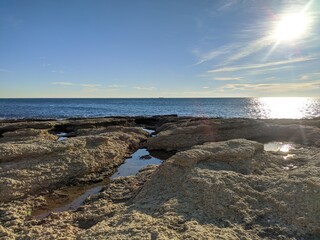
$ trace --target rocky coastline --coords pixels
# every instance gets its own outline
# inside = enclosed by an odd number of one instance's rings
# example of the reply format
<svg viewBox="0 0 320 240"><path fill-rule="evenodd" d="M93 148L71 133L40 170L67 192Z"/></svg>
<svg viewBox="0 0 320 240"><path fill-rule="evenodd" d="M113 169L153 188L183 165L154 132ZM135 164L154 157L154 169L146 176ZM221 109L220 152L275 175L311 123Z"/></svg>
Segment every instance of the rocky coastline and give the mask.
<svg viewBox="0 0 320 240"><path fill-rule="evenodd" d="M265 120L180 117L173 115L148 117L122 117L55 120L51 119L0 120L0 239L302 239L320 239L320 119L271 119ZM141 148L167 155L161 165L149 165L141 169L137 175L111 178L119 166L136 151ZM83 201L77 208L50 212L40 217L36 213L44 209L50 209L52 203L72 201L71 192L86 186L98 186L98 191L85 197ZM147 161L151 156L142 156L140 161ZM275 149L268 150L267 144L271 144Z"/></svg>

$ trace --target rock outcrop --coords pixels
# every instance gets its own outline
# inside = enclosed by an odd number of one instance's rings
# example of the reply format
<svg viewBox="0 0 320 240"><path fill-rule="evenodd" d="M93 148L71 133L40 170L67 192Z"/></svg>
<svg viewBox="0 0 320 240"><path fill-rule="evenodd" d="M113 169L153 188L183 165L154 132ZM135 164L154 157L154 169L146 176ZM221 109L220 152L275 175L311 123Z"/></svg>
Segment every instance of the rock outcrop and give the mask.
<svg viewBox="0 0 320 240"><path fill-rule="evenodd" d="M320 238L320 157L319 120L273 120L181 118L174 116L160 117L112 118L52 121L28 121L0 122L0 239L273 239L312 240ZM48 205L47 193L57 196L70 185L74 185L99 181L108 176L135 150L143 145L149 149L172 151L176 153L160 166L149 166L136 175L107 180L100 192L87 198L82 206L75 211L53 212L43 219L32 215L33 211ZM264 150L264 143L272 141L284 141L294 145L285 152L269 152ZM148 127L156 130L157 136L151 136L141 127ZM61 140L57 134L67 138Z"/></svg>
<svg viewBox="0 0 320 240"><path fill-rule="evenodd" d="M319 149L308 149L313 156L308 159L308 163L288 172L283 167L283 158L264 151L263 145L256 142L240 139L195 146L191 149L176 154L159 167L131 202L130 206L121 215L117 214L110 219L104 219L89 230L80 234L81 238L88 239L93 238L98 239L107 238L122 239L131 237L150 239L156 238L163 239L285 239L310 239L320 236L320 217L316 213L320 211L320 174L319 158L320 154Z"/></svg>
<svg viewBox="0 0 320 240"><path fill-rule="evenodd" d="M7 141L0 143L0 161L1 165L0 174L0 202L20 198L29 194L33 194L43 190L51 190L60 186L75 183L75 181L89 181L91 178L96 179L98 174L102 172L106 176L111 174L115 167L119 166L127 156L139 147L140 142L146 140L148 134L140 128L128 127L109 127L97 130L79 130L81 134L63 141L57 141L58 137L48 133L44 133L43 130L17 130L12 132L4 133L3 141Z"/></svg>
<svg viewBox="0 0 320 240"><path fill-rule="evenodd" d="M148 139L147 145L149 149L162 149L167 151L176 150L182 150L187 149L195 145L215 141L224 141L232 139L243 138L262 142L275 141L289 141L309 145L320 146L320 142L319 137L320 131L319 127L293 124L283 125L278 125L264 122L263 120L243 119L181 119L180 121L165 123L157 129L158 134L153 138Z"/></svg>

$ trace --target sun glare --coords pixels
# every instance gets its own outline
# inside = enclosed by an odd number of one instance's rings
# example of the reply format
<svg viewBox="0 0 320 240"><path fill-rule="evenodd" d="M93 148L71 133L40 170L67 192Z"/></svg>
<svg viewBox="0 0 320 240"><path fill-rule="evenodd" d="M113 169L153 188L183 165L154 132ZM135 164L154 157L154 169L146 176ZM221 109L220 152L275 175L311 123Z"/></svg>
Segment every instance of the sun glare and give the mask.
<svg viewBox="0 0 320 240"><path fill-rule="evenodd" d="M290 41L295 40L304 36L307 31L309 23L309 19L306 14L302 13L298 13L294 14L288 14L284 15L276 25L274 36L277 41Z"/></svg>
<svg viewBox="0 0 320 240"><path fill-rule="evenodd" d="M303 111L305 107L310 101L311 100L307 98L291 97L267 97L265 98L259 98L260 106L262 108L266 118L301 118L306 115Z"/></svg>

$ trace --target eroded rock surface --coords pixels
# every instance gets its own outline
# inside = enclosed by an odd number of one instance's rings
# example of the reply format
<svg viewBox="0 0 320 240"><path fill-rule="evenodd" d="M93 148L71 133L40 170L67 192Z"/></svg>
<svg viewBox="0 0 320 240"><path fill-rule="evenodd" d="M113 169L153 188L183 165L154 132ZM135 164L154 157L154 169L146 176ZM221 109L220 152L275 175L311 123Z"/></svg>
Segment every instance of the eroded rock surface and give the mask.
<svg viewBox="0 0 320 240"><path fill-rule="evenodd" d="M14 199L20 198L28 194L33 194L43 190L50 190L62 185L70 184L80 180L84 181L97 178L96 174L101 172L105 175L111 174L115 167L121 164L127 156L139 147L140 143L146 139L148 134L140 128L119 126L112 126L103 128L98 124L99 128L87 129L89 128L74 128L75 136L62 141L58 141L58 136L49 133L49 130L27 128L3 133L3 137L0 146L0 201L4 202Z"/></svg>
<svg viewBox="0 0 320 240"><path fill-rule="evenodd" d="M94 125L94 120L84 120L85 126L78 122L75 128L67 122L45 123L51 128L20 128L2 133L0 148L1 159L0 164L1 197L0 208L0 238L7 239L297 239L320 239L320 168L319 125L317 120L282 120L215 119L181 118L170 116L165 118L145 118L131 119L112 124L110 119L98 119L98 125ZM134 149L149 136L137 124L143 124L156 130L158 134L154 137L149 137L146 144L149 149L174 150L178 152L158 167L148 167L135 176L112 179L101 192L88 198L83 206L76 211L53 213L42 219L32 217L32 210L48 204L41 194L41 188L58 188L59 184L65 185L71 182L87 182L91 179L97 180L102 172L107 173L122 161ZM295 147L287 152L265 152L263 143L269 141L284 141L295 143ZM51 134L53 128L55 132L64 131L71 137L63 141L57 141L58 137Z"/></svg>
<svg viewBox="0 0 320 240"><path fill-rule="evenodd" d="M168 122L157 128L158 135L153 138L148 139L147 145L149 149L179 150L187 149L195 145L215 141L224 141L232 139L242 138L264 142L273 141L287 141L316 146L320 147L320 130L313 121L309 121L311 126L294 124L296 121L291 122L287 120L288 124L274 124L270 121L247 119L182 119L175 122ZM307 119L304 123L308 124Z"/></svg>

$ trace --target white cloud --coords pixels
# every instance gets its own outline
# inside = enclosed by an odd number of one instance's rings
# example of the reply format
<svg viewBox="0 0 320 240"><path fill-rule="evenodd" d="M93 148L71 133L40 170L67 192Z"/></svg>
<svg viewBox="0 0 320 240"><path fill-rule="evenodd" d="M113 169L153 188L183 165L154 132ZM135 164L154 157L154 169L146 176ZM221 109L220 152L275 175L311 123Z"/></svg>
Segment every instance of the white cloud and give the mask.
<svg viewBox="0 0 320 240"><path fill-rule="evenodd" d="M102 85L100 84L80 84L80 86L90 88L94 88L99 87Z"/></svg>
<svg viewBox="0 0 320 240"><path fill-rule="evenodd" d="M69 86L75 86L76 84L75 83L67 82L52 82L50 83L54 85Z"/></svg>
<svg viewBox="0 0 320 240"><path fill-rule="evenodd" d="M274 40L269 36L265 37L263 37L248 43L236 53L229 57L224 64L225 64L239 60L248 56L259 51L264 48L274 43Z"/></svg>
<svg viewBox="0 0 320 240"><path fill-rule="evenodd" d="M235 61L239 60L257 52L264 48L273 44L274 40L269 36L265 36L258 39L248 42L247 40L229 44L205 53L201 53L198 49L194 50L193 52L199 60L195 65L198 65L203 63L214 59L223 55L226 55L225 59L227 59L222 63L218 65L222 66L227 65ZM244 35L248 35L247 31L254 31L252 30L242 30L247 33Z"/></svg>
<svg viewBox="0 0 320 240"><path fill-rule="evenodd" d="M205 89L209 89L209 87L205 86L201 88Z"/></svg>
<svg viewBox="0 0 320 240"><path fill-rule="evenodd" d="M220 6L219 6L217 10L219 11L223 11L233 6L238 3L238 0L230 0L228 1L224 1L224 3Z"/></svg>
<svg viewBox="0 0 320 240"><path fill-rule="evenodd" d="M214 78L213 79L213 80L220 81L239 81L245 79L242 77L216 77Z"/></svg>
<svg viewBox="0 0 320 240"><path fill-rule="evenodd" d="M304 80L302 81L309 80L319 80L320 78L320 72L313 72L311 73L307 73L301 76L300 76L299 80Z"/></svg>
<svg viewBox="0 0 320 240"><path fill-rule="evenodd" d="M112 84L107 86L109 88L122 88L127 86L124 85Z"/></svg>
<svg viewBox="0 0 320 240"><path fill-rule="evenodd" d="M262 91L283 92L287 92L293 90L299 90L303 91L307 90L311 90L316 88L320 88L320 83L318 80L317 82L297 83L277 83L267 84L263 83L251 84L228 84L220 88L224 90L235 91Z"/></svg>
<svg viewBox="0 0 320 240"><path fill-rule="evenodd" d="M235 44L230 44L217 49L213 50L209 52L203 53L198 50L198 49L193 51L193 52L197 57L199 59L197 63L193 65L198 65L214 59L222 55L225 55L232 52L234 50L239 47L239 44L237 43Z"/></svg>
<svg viewBox="0 0 320 240"><path fill-rule="evenodd" d="M50 83L54 85L67 86L80 86L86 88L95 88L103 86L100 84L86 84L88 83L81 84L69 82L52 82Z"/></svg>
<svg viewBox="0 0 320 240"><path fill-rule="evenodd" d="M310 78L310 76L306 75L304 75L300 77L300 80L309 80Z"/></svg>
<svg viewBox="0 0 320 240"><path fill-rule="evenodd" d="M257 69L254 69L250 71L246 72L246 74L255 75L261 75L276 71L278 72L289 69L291 69L294 67L291 65L284 65L286 66L272 67L271 68L269 67Z"/></svg>
<svg viewBox="0 0 320 240"><path fill-rule="evenodd" d="M295 58L281 61L269 62L257 64L243 65L239 65L237 66L225 67L211 70L207 71L210 73L225 72L230 72L246 70L253 69L263 68L275 66L288 64L302 62L313 60L316 58L308 57L297 57L299 58Z"/></svg>
<svg viewBox="0 0 320 240"><path fill-rule="evenodd" d="M135 86L137 87L133 87L138 90L142 90L149 91L157 89L154 87L147 87Z"/></svg>

